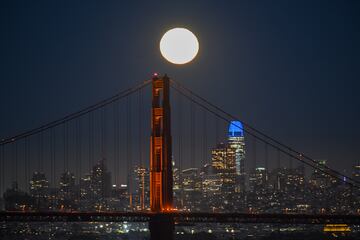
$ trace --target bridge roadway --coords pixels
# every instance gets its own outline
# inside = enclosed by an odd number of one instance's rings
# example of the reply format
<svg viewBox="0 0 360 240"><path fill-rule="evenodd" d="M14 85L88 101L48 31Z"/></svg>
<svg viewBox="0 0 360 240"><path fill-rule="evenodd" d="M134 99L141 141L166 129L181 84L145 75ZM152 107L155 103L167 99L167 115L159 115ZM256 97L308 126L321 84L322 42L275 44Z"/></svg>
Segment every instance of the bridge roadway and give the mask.
<svg viewBox="0 0 360 240"><path fill-rule="evenodd" d="M2 211L0 214L0 222L126 222L149 222L155 218L159 220L168 221L168 219L173 219L176 224L205 223L257 223L280 224L360 224L360 215L345 215L305 214L261 214L239 213L225 213L185 212L151 213L153 212L26 212Z"/></svg>

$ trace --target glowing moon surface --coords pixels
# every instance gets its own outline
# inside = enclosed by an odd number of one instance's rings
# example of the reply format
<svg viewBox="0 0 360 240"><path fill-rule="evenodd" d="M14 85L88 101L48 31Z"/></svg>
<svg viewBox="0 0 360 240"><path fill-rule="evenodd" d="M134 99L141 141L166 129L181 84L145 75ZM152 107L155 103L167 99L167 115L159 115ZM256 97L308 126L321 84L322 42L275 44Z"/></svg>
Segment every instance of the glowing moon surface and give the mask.
<svg viewBox="0 0 360 240"><path fill-rule="evenodd" d="M192 32L187 29L183 28L173 28L165 33L161 39L160 44L160 50L163 57L170 62L176 64L184 64L189 62L193 60L197 54L199 50L199 43L196 37Z"/></svg>

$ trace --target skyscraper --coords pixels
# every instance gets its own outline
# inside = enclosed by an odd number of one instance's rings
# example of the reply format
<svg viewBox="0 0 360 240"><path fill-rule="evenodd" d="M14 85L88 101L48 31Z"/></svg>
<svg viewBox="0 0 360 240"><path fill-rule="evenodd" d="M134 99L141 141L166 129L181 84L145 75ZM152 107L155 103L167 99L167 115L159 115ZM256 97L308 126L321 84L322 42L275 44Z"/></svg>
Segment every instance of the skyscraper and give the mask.
<svg viewBox="0 0 360 240"><path fill-rule="evenodd" d="M48 193L49 184L47 179L44 173L40 172L34 172L32 178L30 182L30 194L35 197L46 197Z"/></svg>
<svg viewBox="0 0 360 240"><path fill-rule="evenodd" d="M237 186L236 191L244 190L245 186L245 167L244 163L245 159L245 146L244 131L242 123L239 121L231 121L228 131L228 143L229 147L234 149L235 151L235 158L236 178Z"/></svg>
<svg viewBox="0 0 360 240"><path fill-rule="evenodd" d="M60 175L60 181L59 183L60 187L59 191L60 195L63 199L75 197L75 178L74 174L68 171L65 172Z"/></svg>
<svg viewBox="0 0 360 240"><path fill-rule="evenodd" d="M232 194L236 189L236 167L235 163L236 159L235 158L236 154L235 153L235 149L225 144L219 143L216 148L212 149L212 165L214 173L220 177L222 183L221 192L228 194Z"/></svg>
<svg viewBox="0 0 360 240"><path fill-rule="evenodd" d="M134 176L133 174L134 180L134 188L133 197L137 197L133 200L133 204L135 204L136 208L139 209L143 210L148 208L149 206L149 196L150 188L149 190L150 185L149 180L149 171L147 168L139 166L135 166L134 171Z"/></svg>
<svg viewBox="0 0 360 240"><path fill-rule="evenodd" d="M109 197L111 192L111 173L107 171L105 164L105 160L103 159L95 165L92 170L91 183L91 189L95 197L99 197L104 198Z"/></svg>

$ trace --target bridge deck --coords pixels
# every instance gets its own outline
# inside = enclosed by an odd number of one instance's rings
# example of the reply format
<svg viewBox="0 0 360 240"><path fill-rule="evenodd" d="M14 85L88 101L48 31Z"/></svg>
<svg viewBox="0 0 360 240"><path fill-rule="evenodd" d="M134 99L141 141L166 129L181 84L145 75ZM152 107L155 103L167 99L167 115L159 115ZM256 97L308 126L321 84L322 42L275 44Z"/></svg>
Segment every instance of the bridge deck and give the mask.
<svg viewBox="0 0 360 240"><path fill-rule="evenodd" d="M326 224L333 223L356 224L360 224L360 215L323 215L319 214L315 215L305 214L260 214L238 213L206 213L200 212L196 213L182 212L172 212L159 214L148 212L12 212L4 211L0 213L0 221L5 222L122 222L126 221L131 222L149 222L154 216L164 216L166 220L170 217L174 218L175 222L180 224L185 223L257 223L290 224Z"/></svg>

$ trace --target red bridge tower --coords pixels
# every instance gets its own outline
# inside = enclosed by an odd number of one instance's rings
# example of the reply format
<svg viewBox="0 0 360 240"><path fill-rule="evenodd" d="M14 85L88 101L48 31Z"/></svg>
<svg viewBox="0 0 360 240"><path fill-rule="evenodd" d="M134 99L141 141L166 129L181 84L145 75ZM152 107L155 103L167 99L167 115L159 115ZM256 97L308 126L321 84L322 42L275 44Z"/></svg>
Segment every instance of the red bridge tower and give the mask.
<svg viewBox="0 0 360 240"><path fill-rule="evenodd" d="M150 148L151 146L150 161L150 207L153 212L165 212L171 210L173 206L173 185L172 162L171 160L172 156L172 148L170 114L169 87L169 79L166 75L161 77L154 75L152 81L152 113L151 120L152 130Z"/></svg>

